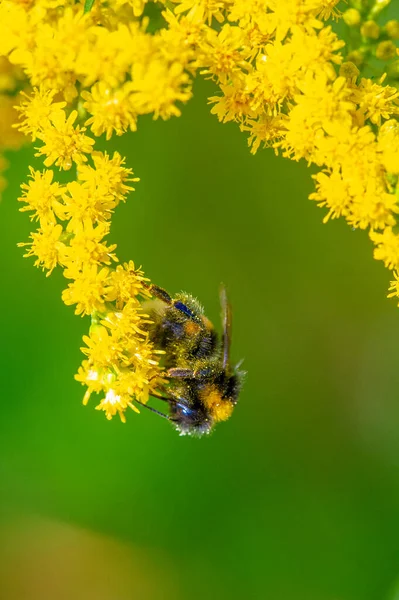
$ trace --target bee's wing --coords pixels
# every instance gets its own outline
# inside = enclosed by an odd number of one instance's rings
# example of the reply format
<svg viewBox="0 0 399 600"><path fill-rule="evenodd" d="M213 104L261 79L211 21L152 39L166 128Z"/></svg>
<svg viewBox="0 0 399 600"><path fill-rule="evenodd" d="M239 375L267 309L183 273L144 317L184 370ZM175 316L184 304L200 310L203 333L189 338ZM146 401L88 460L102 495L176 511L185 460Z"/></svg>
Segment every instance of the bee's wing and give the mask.
<svg viewBox="0 0 399 600"><path fill-rule="evenodd" d="M229 362L230 347L231 339L232 316L231 307L227 297L227 291L223 283L220 287L220 300L222 312L223 342L223 367L226 368Z"/></svg>

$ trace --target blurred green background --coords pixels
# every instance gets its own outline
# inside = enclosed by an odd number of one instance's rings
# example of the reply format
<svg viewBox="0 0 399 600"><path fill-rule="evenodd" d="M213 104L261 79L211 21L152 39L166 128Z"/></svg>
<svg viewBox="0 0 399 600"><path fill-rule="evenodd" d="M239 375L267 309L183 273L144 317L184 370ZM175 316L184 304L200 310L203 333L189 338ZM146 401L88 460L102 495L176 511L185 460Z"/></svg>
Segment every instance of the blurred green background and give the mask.
<svg viewBox="0 0 399 600"><path fill-rule="evenodd" d="M139 417L131 412L125 425L94 410L95 399L85 409L81 404L83 388L72 378L82 358L79 348L90 323L61 303L60 294L66 283L59 271L47 279L15 244L28 239L30 224L27 214L18 212L19 183L24 180L33 154L29 148L11 157L10 182L1 205L1 303L0 540L0 597L6 600L251 599L290 600L396 600L399 565L399 315L394 301L385 299L390 274L374 260L366 232L353 231L342 221L322 225L323 212L306 198L313 188L308 167L275 156L270 149L251 157L244 136L234 124L221 125L209 113L206 97L213 94L213 84L197 81L194 99L185 107L182 117L165 122L142 119L137 133L112 141L141 180L126 204L116 210L110 239L118 243L119 258L141 264L152 281L173 293L184 289L200 298L213 322L219 321L218 288L221 281L227 284L233 306L233 360L244 358L248 377L234 416L206 439L181 438L166 422L144 409Z"/></svg>

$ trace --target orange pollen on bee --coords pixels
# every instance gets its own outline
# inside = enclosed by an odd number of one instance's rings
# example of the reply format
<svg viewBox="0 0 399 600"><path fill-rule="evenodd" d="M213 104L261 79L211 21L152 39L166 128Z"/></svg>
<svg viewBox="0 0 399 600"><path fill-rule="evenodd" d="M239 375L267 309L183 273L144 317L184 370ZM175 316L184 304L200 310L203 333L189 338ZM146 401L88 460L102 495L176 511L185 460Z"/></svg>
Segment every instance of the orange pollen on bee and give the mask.
<svg viewBox="0 0 399 600"><path fill-rule="evenodd" d="M202 314L201 319L205 327L208 331L213 329L213 325L211 321L206 317L203 315Z"/></svg>
<svg viewBox="0 0 399 600"><path fill-rule="evenodd" d="M234 405L227 400L222 399L220 392L214 386L210 385L206 386L201 395L201 399L203 403L208 409L215 422L224 421L228 419L231 415L233 411Z"/></svg>
<svg viewBox="0 0 399 600"><path fill-rule="evenodd" d="M184 330L187 335L192 336L196 335L200 330L200 326L199 324L194 322L195 321L188 320L184 325Z"/></svg>

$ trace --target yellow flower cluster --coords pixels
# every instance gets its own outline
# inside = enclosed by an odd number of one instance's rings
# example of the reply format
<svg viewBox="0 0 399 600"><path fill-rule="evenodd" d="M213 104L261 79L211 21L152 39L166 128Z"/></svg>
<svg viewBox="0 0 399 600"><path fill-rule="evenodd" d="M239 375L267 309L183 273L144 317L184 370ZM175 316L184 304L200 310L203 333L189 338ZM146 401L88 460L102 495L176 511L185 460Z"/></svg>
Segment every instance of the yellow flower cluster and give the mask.
<svg viewBox="0 0 399 600"><path fill-rule="evenodd" d="M382 260L391 269L399 270L399 233L395 231L399 209L397 191L399 168L399 92L396 86L386 85L386 73L376 80L360 76L358 67L341 55L345 44L323 20L336 15L336 1L308 0L268 0L244 2L234 0L230 2L183 2L178 9L189 9L192 20L202 6L201 18L208 21L213 15L221 24L217 32L206 26L197 42L196 55L203 73L212 78L219 87L220 93L210 98L211 110L221 122L236 121L242 131L249 133L248 142L254 154L261 145L272 147L284 156L297 161L303 159L318 166L321 172L314 176L317 190L309 197L328 210L323 222L343 216L353 228L368 229L375 246L375 258ZM389 21L383 29L356 10L357 23L364 46L357 54L357 63L360 67L372 53L375 58L386 61L393 60L397 53L394 41L399 38L399 22ZM376 16L390 1L367 2L369 16ZM399 285L396 277L391 287L392 295L399 296Z"/></svg>
<svg viewBox="0 0 399 600"><path fill-rule="evenodd" d="M142 325L148 323L141 307L140 298L150 297L142 270L136 268L132 261L123 265L116 265L115 244L108 245L105 239L109 232L111 217L115 208L133 188L131 183L139 180L132 177L132 171L124 166L124 161L116 151L112 158L106 153L92 151L94 140L85 135L85 127L74 126L77 111L72 111L67 119L64 109L65 102L52 103L53 93L36 91L18 108L23 116L20 128L31 133L34 138L43 141L37 155L45 155L45 167L55 164L68 170L74 162L77 166L77 179L62 185L54 180L54 171L50 169L38 171L31 168L29 183L22 185L23 194L19 200L25 204L20 210L30 212L32 221L38 221L39 229L31 235L31 242L20 245L29 247L26 256L35 256L35 265L42 268L49 276L56 265L60 266L69 282L61 296L66 305L76 305L75 314L91 315L92 323L89 336L84 337L85 346L82 351L86 356L76 378L88 387L83 402L88 402L91 392L102 393L103 397L97 408L104 410L108 419L117 413L125 420L124 412L128 406L134 409L133 398L145 404L150 392L155 390L160 381L157 350L153 348Z"/></svg>
<svg viewBox="0 0 399 600"><path fill-rule="evenodd" d="M185 49L186 41L181 34L181 39L170 39L168 30L162 29L153 35L147 33L148 18L138 18L145 5L144 1L125 2L116 0L102 3L96 2L91 11L84 13L82 4L73 0L44 0L21 2L3 0L0 6L0 54L7 56L10 62L23 70L32 86L58 92L69 105L74 104L82 114L87 113L86 124L97 137L105 132L108 140L114 132L119 136L128 130L135 131L137 116L150 113L156 117L167 118L181 113L176 103L187 101L192 94L189 73L192 54Z"/></svg>
<svg viewBox="0 0 399 600"><path fill-rule="evenodd" d="M399 25L392 20L382 28L374 21L389 0L354 2L359 8L347 7L343 21L356 32L363 46L350 48L344 59L344 44L326 21L339 17L336 0L112 0L81 1L71 0L3 0L0 4L0 111L4 112L2 90L11 90L6 101L17 105L21 120L13 135L25 134L38 143L37 156L43 156L45 171L31 170L29 183L23 185L23 210L32 211L32 219L39 221L39 229L32 234L27 254L49 274L59 264L69 282L62 296L64 303L76 305L76 314L92 316L92 326L83 351L87 357L76 378L88 387L85 402L93 391L104 395L99 406L109 418L118 412L122 416L134 398L144 403L162 380L157 354L145 332L146 319L139 300L149 296L147 281L133 263L116 266L115 246L106 243L113 211L131 189L131 171L116 152L113 157L94 150L95 137L119 135L136 130L140 115L152 114L154 119L180 116L181 105L191 99L193 78L197 72L214 81L218 91L209 100L212 112L222 122L235 121L247 135L251 153L266 145L296 161L303 159L320 167L315 177L316 191L309 197L327 210L324 221L343 216L353 228L369 229L376 257L396 272L391 295L399 295L399 235L396 231L398 208L396 189L399 173L399 91L382 75L376 80L361 76L358 68L366 64L369 56L395 64ZM59 184L51 167L77 173L69 183ZM12 133L4 139L13 147Z"/></svg>
<svg viewBox="0 0 399 600"><path fill-rule="evenodd" d="M144 326L149 322L141 307L141 300L149 297L147 280L133 262L117 265L116 246L106 243L113 211L132 189L132 173L117 152L112 157L94 150L95 140L87 129L96 137L104 133L107 138L135 129L138 115L150 113L164 119L181 113L177 103L188 100L191 94L189 68L191 57L185 50L185 37L168 41L166 29L153 35L146 32L149 20L141 17L146 1L96 3L90 12L85 13L83 3L52 0L15 2L6 0L0 3L0 54L5 70L12 74L3 85L23 90L17 100L13 94L8 98L10 109L20 112L18 128L10 128L6 148L13 147L13 138L20 139L22 132L38 144L36 155L43 158L46 169L42 171L31 169L29 182L22 185L23 211L30 211L32 220L39 222L39 227L31 236L26 255L35 257L35 265L50 273L59 264L69 282L62 295L63 303L76 306L76 314L91 315L90 335L83 338L86 345L82 350L86 357L75 378L86 386L85 404L93 391L103 396L98 406L109 418L118 413L124 422L126 407L134 408L133 399L146 404L149 395L162 381L158 350L150 343ZM68 171L75 167L77 176L62 186L50 166ZM6 110L0 100L1 117L6 116ZM14 125L18 119L14 115L6 120ZM20 86L15 73L21 74L22 82Z"/></svg>

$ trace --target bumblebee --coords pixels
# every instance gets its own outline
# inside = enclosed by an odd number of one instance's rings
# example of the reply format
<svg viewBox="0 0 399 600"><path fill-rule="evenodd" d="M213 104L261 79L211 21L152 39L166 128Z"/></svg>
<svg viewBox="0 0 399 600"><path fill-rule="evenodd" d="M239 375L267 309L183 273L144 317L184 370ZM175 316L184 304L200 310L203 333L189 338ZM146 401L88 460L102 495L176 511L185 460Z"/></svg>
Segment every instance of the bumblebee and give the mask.
<svg viewBox="0 0 399 600"><path fill-rule="evenodd" d="M215 424L229 418L237 402L244 374L238 367L231 367L229 357L231 334L231 309L224 286L220 292L222 314L223 336L219 337L212 324L204 314L204 310L197 300L187 293L177 294L173 299L163 288L149 284L148 289L155 299L145 303L145 312L149 314L152 323L148 326L149 338L157 348L165 351L164 367L167 383L159 394L153 392L152 396L168 403L169 414L164 414L149 406L143 406L168 419L182 435L200 436L209 433Z"/></svg>

